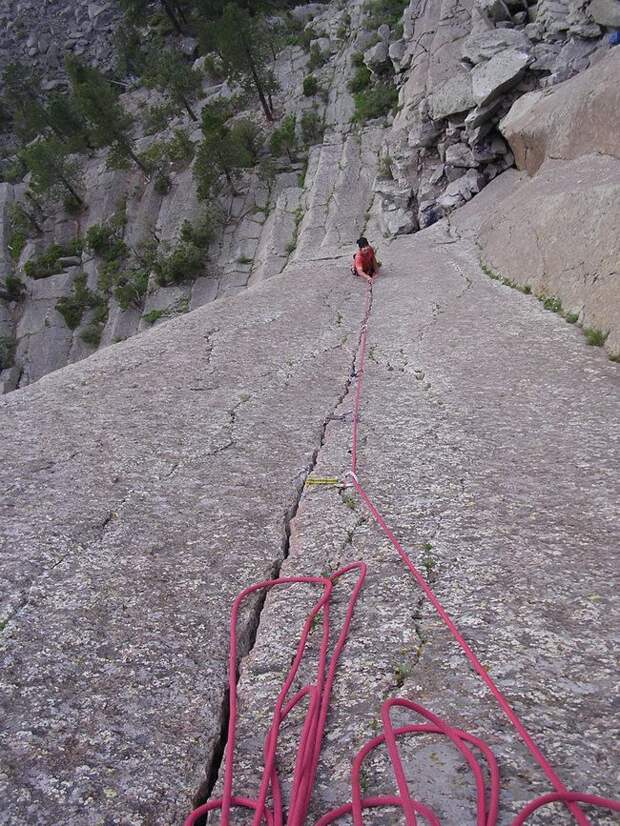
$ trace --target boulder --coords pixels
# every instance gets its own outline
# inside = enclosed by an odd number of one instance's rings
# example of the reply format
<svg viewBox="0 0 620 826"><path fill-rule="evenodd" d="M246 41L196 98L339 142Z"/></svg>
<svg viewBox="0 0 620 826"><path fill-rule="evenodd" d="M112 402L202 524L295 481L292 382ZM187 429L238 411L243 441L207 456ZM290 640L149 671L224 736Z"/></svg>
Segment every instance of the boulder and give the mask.
<svg viewBox="0 0 620 826"><path fill-rule="evenodd" d="M386 42L381 41L368 50L364 55L364 62L371 71L379 71L389 60L389 48Z"/></svg>
<svg viewBox="0 0 620 826"><path fill-rule="evenodd" d="M431 107L432 118L436 120L471 109L475 104L472 86L472 78L469 72L459 70L432 94Z"/></svg>
<svg viewBox="0 0 620 826"><path fill-rule="evenodd" d="M590 153L600 153L620 158L620 142L618 138L617 114L620 110L620 50L612 50L597 64L581 74L549 91L528 93L517 100L506 117L500 123L501 132L512 148L518 168L526 170L531 176L535 173L547 157L571 159Z"/></svg>
<svg viewBox="0 0 620 826"><path fill-rule="evenodd" d="M403 59L407 51L407 45L405 41L401 39L391 44L388 51L389 57L393 64L395 71L402 71L405 67L403 64Z"/></svg>
<svg viewBox="0 0 620 826"><path fill-rule="evenodd" d="M486 16L491 20L496 22L501 21L509 21L511 17L510 11L504 0L475 0L475 6Z"/></svg>
<svg viewBox="0 0 620 826"><path fill-rule="evenodd" d="M377 34L382 41L389 43L391 32L390 26L387 24L383 24L377 29Z"/></svg>
<svg viewBox="0 0 620 826"><path fill-rule="evenodd" d="M416 217L413 211L408 209L396 209L382 213L381 218L382 227L385 233L392 236L407 234L414 232L418 227Z"/></svg>
<svg viewBox="0 0 620 826"><path fill-rule="evenodd" d="M480 106L485 105L495 99L505 91L518 83L532 59L528 53L515 49L509 49L497 54L488 61L477 65L472 71L472 85L474 101Z"/></svg>
<svg viewBox="0 0 620 826"><path fill-rule="evenodd" d="M463 143L458 143L447 147L445 155L445 163L457 167L473 168L477 165L471 148L467 145Z"/></svg>
<svg viewBox="0 0 620 826"><path fill-rule="evenodd" d="M438 200L439 206L446 210L450 210L456 208L472 198L485 185L484 177L476 170L472 169L448 185L444 193Z"/></svg>
<svg viewBox="0 0 620 826"><path fill-rule="evenodd" d="M615 28L620 28L620 2L617 0L592 0L589 7L589 12L596 23L606 27Z"/></svg>
<svg viewBox="0 0 620 826"><path fill-rule="evenodd" d="M490 59L498 53L509 48L516 48L526 52L532 45L523 31L501 27L469 36L462 42L462 57L474 65Z"/></svg>
<svg viewBox="0 0 620 826"><path fill-rule="evenodd" d="M529 285L532 292L560 298L564 310L578 314L583 325L609 333L605 346L610 353L620 353L620 274L617 267L620 255L620 160L600 155L585 155L569 161L546 160L534 178L524 183L496 207L491 218L482 225L478 240L484 262L504 277L521 284Z"/></svg>

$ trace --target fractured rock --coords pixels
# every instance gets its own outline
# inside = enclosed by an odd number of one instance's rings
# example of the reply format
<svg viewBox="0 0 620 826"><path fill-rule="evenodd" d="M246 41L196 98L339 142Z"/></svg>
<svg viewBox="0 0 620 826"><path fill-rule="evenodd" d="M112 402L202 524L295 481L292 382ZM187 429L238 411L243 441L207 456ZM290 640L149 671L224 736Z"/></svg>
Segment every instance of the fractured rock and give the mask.
<svg viewBox="0 0 620 826"><path fill-rule="evenodd" d="M603 60L581 74L547 92L531 92L518 99L500 124L500 130L512 148L518 167L533 175L547 157L569 159L596 152L620 158L620 143L618 139L617 114L620 109L620 85L618 81L620 70L620 50L611 50Z"/></svg>
<svg viewBox="0 0 620 826"><path fill-rule="evenodd" d="M499 27L494 29L477 34L471 35L464 40L462 46L462 54L463 58L474 64L490 59L496 54L509 48L516 48L526 52L531 44L524 32L503 27Z"/></svg>
<svg viewBox="0 0 620 826"><path fill-rule="evenodd" d="M472 77L470 73L461 70L447 80L441 87L432 94L431 108L432 118L435 120L470 109L475 105L475 101L472 86Z"/></svg>
<svg viewBox="0 0 620 826"><path fill-rule="evenodd" d="M473 168L477 165L471 148L463 143L458 143L447 147L445 155L445 163L457 167Z"/></svg>
<svg viewBox="0 0 620 826"><path fill-rule="evenodd" d="M487 62L479 64L472 69L472 85L474 101L480 106L487 104L519 81L531 60L528 53L514 49L509 49L495 55Z"/></svg>

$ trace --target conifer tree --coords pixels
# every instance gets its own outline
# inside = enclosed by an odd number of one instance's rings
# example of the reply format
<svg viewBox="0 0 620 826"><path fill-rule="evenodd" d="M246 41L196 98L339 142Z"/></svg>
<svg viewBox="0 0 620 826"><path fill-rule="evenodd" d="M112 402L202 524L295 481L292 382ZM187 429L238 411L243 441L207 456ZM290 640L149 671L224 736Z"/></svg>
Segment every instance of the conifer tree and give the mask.
<svg viewBox="0 0 620 826"><path fill-rule="evenodd" d="M218 179L223 175L231 189L235 192L235 180L242 169L253 166L254 158L240 134L227 126L226 122L228 114L222 105L212 104L202 109L202 129L204 137L198 148L194 165L194 177L198 190L198 196L202 201L209 198Z"/></svg>
<svg viewBox="0 0 620 826"><path fill-rule="evenodd" d="M115 158L133 160L146 175L147 170L136 154L129 134L133 123L133 118L123 109L116 92L108 81L98 70L80 63L77 59L70 57L65 62L77 107L87 122L92 140L96 146L110 146Z"/></svg>
<svg viewBox="0 0 620 826"><path fill-rule="evenodd" d="M262 19L251 17L246 9L242 9L234 3L229 3L225 6L222 16L215 26L215 37L217 48L220 53L227 76L237 82L247 91L256 92L266 117L269 121L273 121L273 108L271 96L277 87L277 82L269 65L271 60L268 34Z"/></svg>
<svg viewBox="0 0 620 826"><path fill-rule="evenodd" d="M70 157L66 146L55 138L39 139L23 149L21 155L31 175L31 186L34 192L38 194L55 196L60 191L64 190L81 206L84 202L76 190L79 184L78 165L76 161Z"/></svg>
<svg viewBox="0 0 620 826"><path fill-rule="evenodd" d="M167 96L170 102L185 109L193 121L197 121L198 117L192 108L191 104L200 94L202 87L202 75L186 62L178 51L155 44L149 53L145 70L143 76L143 82L148 88L157 87Z"/></svg>

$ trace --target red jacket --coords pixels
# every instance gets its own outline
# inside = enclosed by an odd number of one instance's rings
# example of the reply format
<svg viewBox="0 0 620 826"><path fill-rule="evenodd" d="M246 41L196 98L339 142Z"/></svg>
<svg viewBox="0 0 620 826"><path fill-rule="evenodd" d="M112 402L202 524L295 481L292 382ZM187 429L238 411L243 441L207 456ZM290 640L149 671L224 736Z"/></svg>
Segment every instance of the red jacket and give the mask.
<svg viewBox="0 0 620 826"><path fill-rule="evenodd" d="M354 267L358 274L362 272L369 274L374 274L376 267L375 254L374 249L370 246L358 250L354 257Z"/></svg>

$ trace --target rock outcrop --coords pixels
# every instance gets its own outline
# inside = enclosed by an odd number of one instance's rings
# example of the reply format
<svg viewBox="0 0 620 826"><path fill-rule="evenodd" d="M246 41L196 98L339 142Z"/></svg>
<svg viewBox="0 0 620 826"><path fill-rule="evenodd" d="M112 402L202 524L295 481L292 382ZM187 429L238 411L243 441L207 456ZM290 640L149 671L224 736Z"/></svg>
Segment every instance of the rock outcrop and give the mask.
<svg viewBox="0 0 620 826"><path fill-rule="evenodd" d="M617 129L617 113L620 109L620 54L620 50L612 52L588 71L548 92L535 92L518 100L500 126L515 155L517 165L533 176L499 204L493 216L482 226L479 239L483 261L504 278L529 288L537 295L558 298L564 312L583 326L606 336L605 347L612 356L620 355L620 237L614 228L620 226L620 142Z"/></svg>
<svg viewBox="0 0 620 826"><path fill-rule="evenodd" d="M614 49L592 68L570 81L548 90L529 93L518 99L500 125L500 130L509 143L514 154L517 167L533 175L547 158L569 160L585 154L596 153L612 156L620 160L620 140L617 123L620 110L620 49Z"/></svg>

